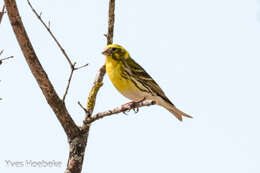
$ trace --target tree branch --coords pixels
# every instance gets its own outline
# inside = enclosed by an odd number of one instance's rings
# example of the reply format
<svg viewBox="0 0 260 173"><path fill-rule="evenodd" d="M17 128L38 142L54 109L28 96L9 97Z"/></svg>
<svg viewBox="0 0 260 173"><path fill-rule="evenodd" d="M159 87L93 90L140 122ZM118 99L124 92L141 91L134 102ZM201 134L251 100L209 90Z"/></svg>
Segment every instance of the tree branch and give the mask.
<svg viewBox="0 0 260 173"><path fill-rule="evenodd" d="M0 66L4 60L8 60L9 59L14 58L14 56L10 56L5 58L0 59Z"/></svg>
<svg viewBox="0 0 260 173"><path fill-rule="evenodd" d="M71 83L71 81L74 71L78 70L87 66L89 65L87 64L83 65L79 67L75 67L76 63L76 61L73 65L72 67L71 65L71 70L69 78L67 84L65 92L63 96L62 101L65 102L66 97L68 93L69 88Z"/></svg>
<svg viewBox="0 0 260 173"><path fill-rule="evenodd" d="M27 0L28 4L32 10L33 12L40 21L44 26L51 36L57 45L58 46L65 57L70 66L71 70L69 78L67 84L64 94L62 98L63 103L64 102L68 93L69 88L71 83L71 81L74 71L75 71L87 66L89 64L82 65L84 66L76 67L75 68L76 62L72 64L72 62L68 55L67 54L65 50L61 45L57 39L52 32L50 28L50 22L48 22L48 25L43 21L41 17L41 13L39 14L37 13L35 9L32 5L29 0Z"/></svg>
<svg viewBox="0 0 260 173"><path fill-rule="evenodd" d="M15 57L13 56L8 56L8 57L0 59L0 65L1 65L3 61L13 58ZM0 56L3 54L4 50L1 50L0 52Z"/></svg>
<svg viewBox="0 0 260 173"><path fill-rule="evenodd" d="M87 109L89 113L90 114L86 116L91 116L91 115L93 112L95 106L96 98L98 92L100 88L103 84L103 78L105 74L106 71L105 66L104 64L99 70L97 74L91 90L88 97L87 105Z"/></svg>
<svg viewBox="0 0 260 173"><path fill-rule="evenodd" d="M84 123L87 124L93 123L93 122L102 118L116 114L123 112L124 113L126 111L130 111L132 109L137 109L137 110L141 107L154 105L157 102L150 100L146 100L141 102L136 102L132 103L135 105L130 104L122 105L117 107L113 109L98 113L84 120Z"/></svg>
<svg viewBox="0 0 260 173"><path fill-rule="evenodd" d="M80 138L78 137L69 142L70 144L70 152L67 167L65 173L78 173L81 171L84 157L84 153L88 138L90 128L90 124L83 123L83 125L81 129L82 135ZM96 100L96 97L99 90L102 85L103 78L106 72L105 65L103 65L99 70L97 74L88 98L87 105L87 109L83 108L83 106L78 102L79 104L84 110L86 114L86 118L91 116L93 112ZM115 0L110 0L109 3L109 14L108 25L107 44L111 44L113 41L114 16L115 4Z"/></svg>
<svg viewBox="0 0 260 173"><path fill-rule="evenodd" d="M104 64L99 70L97 74L91 90L88 97L87 105L87 109L89 113L90 114L86 114L85 120L86 119L92 115L95 106L96 98L97 94L100 88L103 84L103 79L106 72L106 68ZM109 0L109 4L108 19L108 31L106 35L107 41L107 45L113 43L114 21L115 23L115 0ZM83 123L83 129L87 127L84 124Z"/></svg>
<svg viewBox="0 0 260 173"><path fill-rule="evenodd" d="M88 110L83 107L85 106L81 106L83 105L79 102L81 101L78 101L78 105L83 109L86 115L90 114L89 113L89 111Z"/></svg>
<svg viewBox="0 0 260 173"><path fill-rule="evenodd" d="M109 12L108 27L108 33L106 34L107 40L107 45L112 44L113 42L114 25L115 19L115 0L110 0L109 5Z"/></svg>
<svg viewBox="0 0 260 173"><path fill-rule="evenodd" d="M3 62L3 61L13 58L14 58L14 56L10 56L5 58L0 59L0 66ZM5 50L1 50L0 53L0 57L4 51ZM0 98L1 101L3 99L1 98ZM1 83L1 79L0 81Z"/></svg>
<svg viewBox="0 0 260 173"><path fill-rule="evenodd" d="M5 5L4 3L1 11L0 14L0 25L2 20L2 19L5 12Z"/></svg>
<svg viewBox="0 0 260 173"><path fill-rule="evenodd" d="M55 90L46 73L40 63L31 43L28 36L21 19L15 0L4 0L9 18L11 24L16 37L22 51L29 67L31 71L43 93L48 103L56 115L56 116L64 129L68 137L72 139L80 133L80 130L75 123L68 112L66 107L64 103L58 96Z"/></svg>
<svg viewBox="0 0 260 173"><path fill-rule="evenodd" d="M76 64L75 62L71 68L70 76L69 77L65 91L64 96L63 94L62 101L64 102L68 92L70 85L73 74L75 70L75 66Z"/></svg>
<svg viewBox="0 0 260 173"><path fill-rule="evenodd" d="M48 26L43 20L42 21L41 14L39 15L36 11L31 4L29 0L27 0L28 3L33 12L44 26L54 40L60 49L63 54L70 65L71 69L73 65L73 64L71 60L67 54L65 50L61 45L50 29L50 22L48 22Z"/></svg>

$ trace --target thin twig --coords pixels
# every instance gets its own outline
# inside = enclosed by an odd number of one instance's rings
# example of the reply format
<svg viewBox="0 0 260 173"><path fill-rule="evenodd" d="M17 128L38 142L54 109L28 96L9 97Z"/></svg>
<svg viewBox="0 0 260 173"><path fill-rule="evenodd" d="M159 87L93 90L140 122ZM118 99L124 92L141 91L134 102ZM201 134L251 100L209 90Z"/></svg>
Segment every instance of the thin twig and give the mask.
<svg viewBox="0 0 260 173"><path fill-rule="evenodd" d="M68 92L71 82L72 77L75 70L78 70L82 68L87 66L88 64L83 65L79 67L75 67L75 65L76 63L73 64L71 60L67 54L65 50L61 45L57 39L52 32L50 28L50 21L48 21L48 25L43 21L41 17L42 13L42 11L39 15L31 4L29 0L27 0L27 1L33 12L44 26L47 30L58 46L68 62L70 66L71 70L67 85L62 100L64 102L66 97L68 93Z"/></svg>
<svg viewBox="0 0 260 173"><path fill-rule="evenodd" d="M2 59L0 59L0 65L1 65L3 61L9 59L14 58L14 56L10 56ZM0 55L1 55L1 54L0 53Z"/></svg>
<svg viewBox="0 0 260 173"><path fill-rule="evenodd" d="M0 59L0 61L3 61L9 59L14 58L14 56L10 56L2 59Z"/></svg>
<svg viewBox="0 0 260 173"><path fill-rule="evenodd" d="M63 96L62 101L64 102L68 93L72 78L74 71L78 70L87 66L89 65L87 64L77 67L74 66L76 66L76 62L74 62L73 66L71 68L70 76L69 77L66 88L65 92Z"/></svg>
<svg viewBox="0 0 260 173"><path fill-rule="evenodd" d="M2 19L5 12L5 4L4 2L2 9L0 13L0 25L2 20Z"/></svg>
<svg viewBox="0 0 260 173"><path fill-rule="evenodd" d="M88 62L87 64L77 67L74 67L75 70L78 70L87 66L88 66Z"/></svg>
<svg viewBox="0 0 260 173"><path fill-rule="evenodd" d="M27 1L33 12L44 26L47 30L58 46L65 57L72 68L73 65L72 61L70 59L65 50L61 45L50 29L50 22L49 20L48 25L42 20L41 15L43 13L39 13L41 14L39 15L31 4L29 0L27 0Z"/></svg>
<svg viewBox="0 0 260 173"><path fill-rule="evenodd" d="M8 60L9 59L14 58L14 56L10 56L5 58L0 59L0 66L2 64L4 60ZM0 56L3 54L4 50L1 50L0 52Z"/></svg>
<svg viewBox="0 0 260 173"><path fill-rule="evenodd" d="M154 105L155 103L155 101L149 100L144 100L146 101L138 102L133 103L135 104L134 107L130 104L123 105L110 110L109 110L102 112L96 114L91 117L87 117L84 121L84 124L88 124L93 123L93 122L102 118L116 114L127 111L130 111L132 109L137 108L137 109L141 107Z"/></svg>
<svg viewBox="0 0 260 173"><path fill-rule="evenodd" d="M66 88L65 92L63 96L62 101L64 102L68 92L70 85L73 73L74 73L75 69L76 62L75 62L72 67L71 70L70 74Z"/></svg>
<svg viewBox="0 0 260 173"><path fill-rule="evenodd" d="M81 101L78 101L78 105L83 109L86 115L90 113L89 112L88 110L83 107L85 106L81 106L83 105L79 102Z"/></svg>
<svg viewBox="0 0 260 173"><path fill-rule="evenodd" d="M64 102L68 93L72 78L74 71L78 70L87 66L89 65L87 64L77 67L75 67L76 63L75 61L72 67L71 65L71 70L69 78L67 84L64 95L63 96L62 101Z"/></svg>

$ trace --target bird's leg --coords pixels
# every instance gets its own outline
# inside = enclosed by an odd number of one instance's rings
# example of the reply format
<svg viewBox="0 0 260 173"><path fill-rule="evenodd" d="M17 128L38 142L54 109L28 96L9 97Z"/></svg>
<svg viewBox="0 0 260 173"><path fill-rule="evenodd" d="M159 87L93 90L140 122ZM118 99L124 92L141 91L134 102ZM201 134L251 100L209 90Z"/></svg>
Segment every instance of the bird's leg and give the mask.
<svg viewBox="0 0 260 173"><path fill-rule="evenodd" d="M128 109L125 107L129 105L131 109L133 109L136 114L139 110L138 105L137 107L138 103L142 102L146 99L144 96L144 98L138 101L133 101L123 104L121 109L125 115L126 113L126 111L130 112L129 111L131 110L126 110Z"/></svg>
<svg viewBox="0 0 260 173"><path fill-rule="evenodd" d="M122 105L122 107L125 107L134 103L136 101L130 101L132 102L128 102Z"/></svg>
<svg viewBox="0 0 260 173"><path fill-rule="evenodd" d="M126 113L131 111L128 109L127 108L128 105L132 105L134 101L133 101L126 103L121 106L121 110L125 115L129 115Z"/></svg>
<svg viewBox="0 0 260 173"><path fill-rule="evenodd" d="M126 103L121 106L121 111L126 115L127 115L127 112L131 111L126 108L128 105L131 105L135 102L133 101Z"/></svg>

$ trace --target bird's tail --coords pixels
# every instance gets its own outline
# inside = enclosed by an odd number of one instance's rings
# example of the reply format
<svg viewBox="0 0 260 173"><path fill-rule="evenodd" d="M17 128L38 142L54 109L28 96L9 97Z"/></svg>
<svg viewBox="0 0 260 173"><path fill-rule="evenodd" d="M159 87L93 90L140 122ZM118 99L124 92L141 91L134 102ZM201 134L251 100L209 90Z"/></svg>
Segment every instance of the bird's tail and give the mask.
<svg viewBox="0 0 260 173"><path fill-rule="evenodd" d="M168 106L166 107L165 108L174 115L175 115L178 120L182 121L182 116L188 117L189 118L193 118L193 117L183 112L176 107L171 105L171 107Z"/></svg>

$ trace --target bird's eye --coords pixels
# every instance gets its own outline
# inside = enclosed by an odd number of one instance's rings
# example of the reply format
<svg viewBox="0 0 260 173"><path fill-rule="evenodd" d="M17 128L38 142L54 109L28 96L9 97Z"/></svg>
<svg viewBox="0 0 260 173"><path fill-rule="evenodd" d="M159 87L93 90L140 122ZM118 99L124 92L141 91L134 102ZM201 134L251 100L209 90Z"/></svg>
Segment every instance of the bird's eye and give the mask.
<svg viewBox="0 0 260 173"><path fill-rule="evenodd" d="M117 49L113 47L111 50L114 51Z"/></svg>

